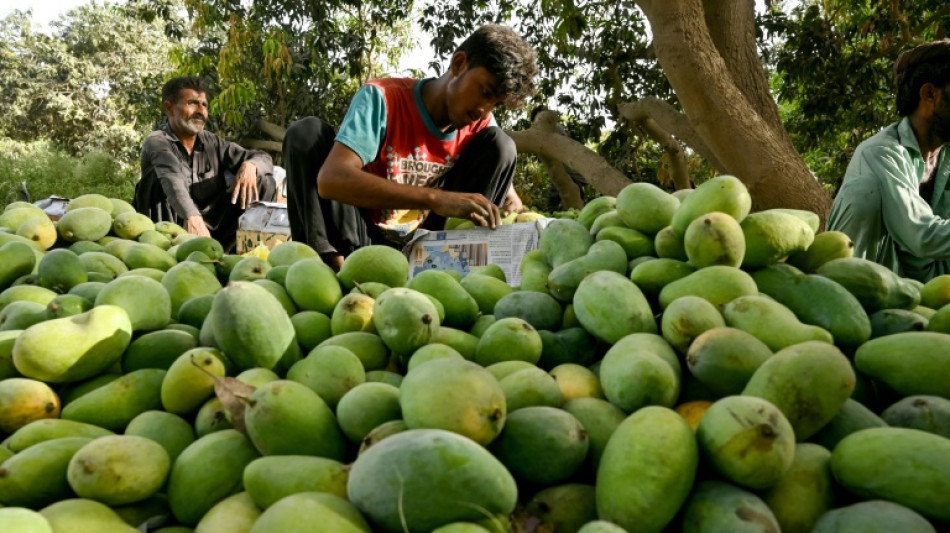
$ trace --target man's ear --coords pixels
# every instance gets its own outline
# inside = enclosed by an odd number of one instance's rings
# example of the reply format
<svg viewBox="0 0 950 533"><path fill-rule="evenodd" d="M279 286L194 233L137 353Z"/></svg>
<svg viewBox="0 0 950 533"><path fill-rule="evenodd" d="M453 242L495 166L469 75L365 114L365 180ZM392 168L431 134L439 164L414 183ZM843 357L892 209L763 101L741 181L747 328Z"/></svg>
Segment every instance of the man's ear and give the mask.
<svg viewBox="0 0 950 533"><path fill-rule="evenodd" d="M461 51L456 51L453 55L450 62L449 69L453 76L459 76L467 69L468 61L466 53Z"/></svg>
<svg viewBox="0 0 950 533"><path fill-rule="evenodd" d="M936 85L930 82L928 82L921 85L919 95L922 102L926 101L932 103L936 98L939 91Z"/></svg>
<svg viewBox="0 0 950 533"><path fill-rule="evenodd" d="M164 100L162 104L163 106L164 111L166 115L169 115L173 106L173 103L167 100Z"/></svg>

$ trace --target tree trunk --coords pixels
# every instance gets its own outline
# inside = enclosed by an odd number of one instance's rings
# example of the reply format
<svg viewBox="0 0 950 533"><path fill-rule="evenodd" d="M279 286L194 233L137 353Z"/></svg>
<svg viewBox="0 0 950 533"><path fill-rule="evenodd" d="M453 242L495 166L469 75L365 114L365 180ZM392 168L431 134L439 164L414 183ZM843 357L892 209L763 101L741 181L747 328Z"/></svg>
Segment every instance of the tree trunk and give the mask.
<svg viewBox="0 0 950 533"><path fill-rule="evenodd" d="M538 114L537 118L529 129L521 131L505 131L515 142L519 152L529 153L559 161L582 175L592 187L606 195L616 196L622 188L631 183L631 181L599 155L578 142L557 132L556 128L557 114L552 111L545 111Z"/></svg>
<svg viewBox="0 0 950 533"><path fill-rule="evenodd" d="M581 195L581 189L572 179L561 162L545 156L539 156L546 169L551 182L555 187L561 199L561 202L565 208L572 208L581 209L585 204Z"/></svg>
<svg viewBox="0 0 950 533"><path fill-rule="evenodd" d="M255 122L254 126L257 130L271 138L272 140L282 142L286 132L286 128L277 124L272 123L263 119L259 119Z"/></svg>
<svg viewBox="0 0 950 533"><path fill-rule="evenodd" d="M637 0L647 17L654 32L654 45L659 63L676 93L686 115L696 130L726 170L744 182L749 190L757 209L784 207L812 210L825 222L831 198L814 177L800 156L788 140L783 128L773 127L751 102L756 98L747 98L730 75L730 69L717 49L706 23L702 0ZM745 8L731 16L754 17L751 1Z"/></svg>
<svg viewBox="0 0 950 533"><path fill-rule="evenodd" d="M282 144L281 142L250 138L242 138L238 144L246 149L260 150L272 153L281 154L282 152Z"/></svg>

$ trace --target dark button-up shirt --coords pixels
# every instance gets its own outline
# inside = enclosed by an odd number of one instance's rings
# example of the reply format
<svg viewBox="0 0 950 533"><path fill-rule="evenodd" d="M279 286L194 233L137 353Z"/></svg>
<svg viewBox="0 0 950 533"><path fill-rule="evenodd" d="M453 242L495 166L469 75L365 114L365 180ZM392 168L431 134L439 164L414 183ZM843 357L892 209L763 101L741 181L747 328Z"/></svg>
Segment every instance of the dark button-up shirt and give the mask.
<svg viewBox="0 0 950 533"><path fill-rule="evenodd" d="M168 125L161 128L150 133L144 141L141 156L141 181L137 184L135 194L135 206L138 211L147 215L154 220L180 221L195 215L206 216L215 199L227 194L228 187L245 161L250 161L257 167L258 181L272 174L273 166L271 157L265 152L246 149L205 130L198 134L191 155Z"/></svg>

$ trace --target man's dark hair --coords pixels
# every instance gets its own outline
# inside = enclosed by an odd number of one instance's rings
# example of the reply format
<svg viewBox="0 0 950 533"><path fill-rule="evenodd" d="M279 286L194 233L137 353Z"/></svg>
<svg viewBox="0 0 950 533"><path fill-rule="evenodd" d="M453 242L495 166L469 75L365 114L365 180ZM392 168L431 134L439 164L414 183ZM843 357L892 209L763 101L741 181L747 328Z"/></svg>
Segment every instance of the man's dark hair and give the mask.
<svg viewBox="0 0 950 533"><path fill-rule="evenodd" d="M944 39L914 47L901 53L894 65L894 78L896 90L896 101L897 111L900 116L909 116L917 107L920 100L920 88L926 83L931 83L943 90L950 81L950 39Z"/></svg>
<svg viewBox="0 0 950 533"><path fill-rule="evenodd" d="M208 93L208 87L203 78L194 76L184 76L170 79L164 85L161 92L163 102L167 101L176 103L182 90L187 89L191 89L200 93Z"/></svg>
<svg viewBox="0 0 950 533"><path fill-rule="evenodd" d="M465 52L469 68L482 67L495 76L498 82L498 91L505 99L505 104L512 107L520 106L534 91L534 79L538 73L537 62L537 55L534 49L511 28L503 25L485 25L479 28L459 45L455 52Z"/></svg>

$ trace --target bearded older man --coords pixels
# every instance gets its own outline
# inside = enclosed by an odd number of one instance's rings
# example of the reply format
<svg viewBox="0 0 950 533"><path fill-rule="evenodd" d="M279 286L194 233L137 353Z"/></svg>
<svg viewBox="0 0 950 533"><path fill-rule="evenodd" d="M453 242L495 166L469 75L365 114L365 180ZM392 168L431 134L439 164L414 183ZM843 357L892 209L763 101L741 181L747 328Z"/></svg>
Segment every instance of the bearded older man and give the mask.
<svg viewBox="0 0 950 533"><path fill-rule="evenodd" d="M203 80L197 77L179 77L169 80L162 88L162 98L167 124L149 134L143 143L141 159L141 179L136 185L134 206L138 212L145 214L155 221L175 221L193 235L215 237L228 251L235 243L238 217L255 200L272 201L276 194L272 158L264 152L246 149L203 129L208 120L208 90Z"/></svg>

